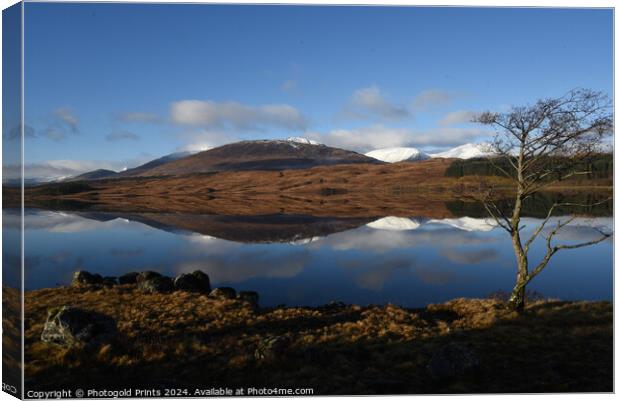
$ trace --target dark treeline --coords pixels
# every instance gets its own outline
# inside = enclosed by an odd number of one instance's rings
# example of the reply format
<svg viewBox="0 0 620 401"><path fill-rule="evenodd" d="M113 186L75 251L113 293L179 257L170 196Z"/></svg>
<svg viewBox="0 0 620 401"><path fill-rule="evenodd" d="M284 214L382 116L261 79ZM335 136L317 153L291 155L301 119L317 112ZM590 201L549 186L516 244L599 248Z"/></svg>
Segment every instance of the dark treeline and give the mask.
<svg viewBox="0 0 620 401"><path fill-rule="evenodd" d="M504 158L498 158L491 161L487 159L482 158L478 159L456 160L446 170L445 175L449 177L460 177L472 175L487 176L502 176L500 169L510 172L515 170L511 166L508 159ZM613 176L613 155L605 153L590 157L581 164L577 166L577 171L587 171L587 174L579 175L577 179L611 179ZM554 165L563 164L563 158L557 157L550 157L544 162Z"/></svg>
<svg viewBox="0 0 620 401"><path fill-rule="evenodd" d="M522 215L528 217L541 218L545 218L551 206L555 203L571 203L571 206L560 206L555 209L553 215L559 216L566 215L579 215L595 217L613 216L613 201L610 197L610 194L599 192L582 192L567 194L555 192L541 192L525 199L523 206ZM485 217L489 216L482 203L473 201L462 201L459 200L446 202L446 208L456 216ZM495 202L501 210L503 210L509 217L514 205L514 199L503 199Z"/></svg>

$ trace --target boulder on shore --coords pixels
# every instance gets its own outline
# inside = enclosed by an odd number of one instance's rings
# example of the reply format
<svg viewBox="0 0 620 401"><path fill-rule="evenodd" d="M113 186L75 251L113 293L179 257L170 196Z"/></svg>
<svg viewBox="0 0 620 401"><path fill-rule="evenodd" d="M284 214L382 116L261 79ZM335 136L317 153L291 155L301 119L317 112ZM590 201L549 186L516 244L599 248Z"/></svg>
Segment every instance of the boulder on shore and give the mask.
<svg viewBox="0 0 620 401"><path fill-rule="evenodd" d="M138 272L130 272L120 276L118 280L120 285L129 284L136 284L137 282L137 278L139 274Z"/></svg>
<svg viewBox="0 0 620 401"><path fill-rule="evenodd" d="M140 284L140 282L149 280L163 277L160 273L152 271L142 271L144 272L139 272L136 276L136 283Z"/></svg>
<svg viewBox="0 0 620 401"><path fill-rule="evenodd" d="M48 316L41 335L41 341L52 344L69 347L99 343L111 340L116 333L116 323L111 317L94 311L67 306L63 306L58 308L54 308L48 311Z"/></svg>
<svg viewBox="0 0 620 401"><path fill-rule="evenodd" d="M190 292L207 293L207 294L211 292L210 280L207 274L199 270L197 270L191 273L184 273L178 276L174 280L174 285L175 289Z"/></svg>
<svg viewBox="0 0 620 401"><path fill-rule="evenodd" d="M150 293L167 293L173 291L174 287L172 279L162 276L158 276L146 280L142 280L138 281L138 288L143 291Z"/></svg>
<svg viewBox="0 0 620 401"><path fill-rule="evenodd" d="M103 285L107 287L109 287L114 286L118 284L117 278L116 277L106 276L107 277L103 277L102 282Z"/></svg>
<svg viewBox="0 0 620 401"><path fill-rule="evenodd" d="M72 281L71 282L71 286L94 285L98 285L103 283L103 277L98 274L93 274L89 272L85 271L76 271L73 275Z"/></svg>
<svg viewBox="0 0 620 401"><path fill-rule="evenodd" d="M210 297L217 299L235 299L236 297L236 292L233 288L229 287L220 287L213 289L209 294Z"/></svg>

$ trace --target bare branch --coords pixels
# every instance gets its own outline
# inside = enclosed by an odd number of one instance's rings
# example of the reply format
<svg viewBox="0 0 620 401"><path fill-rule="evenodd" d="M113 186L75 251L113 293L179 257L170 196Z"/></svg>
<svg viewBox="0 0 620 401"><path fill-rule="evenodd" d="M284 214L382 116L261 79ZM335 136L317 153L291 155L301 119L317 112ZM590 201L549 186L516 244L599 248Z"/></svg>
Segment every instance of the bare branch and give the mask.
<svg viewBox="0 0 620 401"><path fill-rule="evenodd" d="M516 197L512 212L512 219L508 219L501 208L489 200L488 192L483 199L483 204L488 214L494 218L500 226L511 234L518 267L517 281L510 299L523 306L523 290L528 282L545 268L554 254L560 250L578 248L596 244L607 238L612 234L601 232L601 237L593 241L553 246L552 241L560 229L573 221L574 217L559 221L546 237L546 252L541 261L529 272L528 252L531 246L546 228L559 207L570 206L590 207L607 201L583 205L556 202L548 208L546 217L523 244L520 234L523 227L519 226L524 200L533 198L536 193L557 182L589 174L593 160L600 154L600 143L605 136L613 132L613 104L609 97L600 92L586 89L574 89L558 98L542 99L531 105L513 107L506 113L485 112L476 117L476 122L494 127L496 133L492 146L498 157L489 161L495 172L508 178L515 184Z"/></svg>

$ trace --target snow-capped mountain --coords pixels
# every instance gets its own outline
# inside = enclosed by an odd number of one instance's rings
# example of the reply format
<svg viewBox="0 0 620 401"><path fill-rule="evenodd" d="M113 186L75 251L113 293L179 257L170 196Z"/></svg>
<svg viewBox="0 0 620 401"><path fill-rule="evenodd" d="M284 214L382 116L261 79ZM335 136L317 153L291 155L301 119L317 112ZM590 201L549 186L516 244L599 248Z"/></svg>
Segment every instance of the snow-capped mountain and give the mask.
<svg viewBox="0 0 620 401"><path fill-rule="evenodd" d="M368 152L364 155L389 163L394 163L404 161L416 161L425 160L431 158L452 158L467 159L485 157L493 157L494 155L489 144L485 143L477 144L468 143L443 152L429 154L421 151L413 147L396 147L379 149Z"/></svg>
<svg viewBox="0 0 620 401"><path fill-rule="evenodd" d="M364 155L389 163L394 163L404 161L416 161L429 159L431 156L413 147L395 147L391 148L387 148L374 150L367 153Z"/></svg>
<svg viewBox="0 0 620 401"><path fill-rule="evenodd" d="M288 137L286 140L289 142L299 143L303 144L314 145L322 145L318 142L304 137Z"/></svg>
<svg viewBox="0 0 620 401"><path fill-rule="evenodd" d="M467 159L483 157L492 157L496 154L492 152L490 144L485 143L476 144L468 143L463 145L456 147L446 151L432 154L430 154L430 157L437 158L452 158Z"/></svg>

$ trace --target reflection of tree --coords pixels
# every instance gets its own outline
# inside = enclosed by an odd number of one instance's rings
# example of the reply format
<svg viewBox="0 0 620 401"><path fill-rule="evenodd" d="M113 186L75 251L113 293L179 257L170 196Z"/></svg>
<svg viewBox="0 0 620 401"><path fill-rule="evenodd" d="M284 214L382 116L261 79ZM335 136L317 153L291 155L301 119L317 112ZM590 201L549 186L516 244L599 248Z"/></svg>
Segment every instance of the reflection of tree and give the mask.
<svg viewBox="0 0 620 401"><path fill-rule="evenodd" d="M596 239L572 244L555 244L554 239L560 230L572 222L576 217L554 218L557 211L567 208L593 208L605 203L607 199L598 202L588 199L584 204L560 200L546 206L542 222L536 227L528 238L522 238L523 225L521 219L525 212L525 202L553 184L591 173L583 166L590 166L592 160L600 156L599 146L603 137L613 131L612 106L608 98L600 93L587 90L574 90L559 98L540 100L533 105L512 108L506 113L485 112L476 117L475 121L496 128L497 134L489 149L498 156L489 160L497 173L511 180L514 185L515 195L508 209L495 201L496 196L492 187L480 188L477 195L487 213L493 217L499 225L510 234L517 262L517 279L509 300L510 307L520 311L524 309L526 285L546 267L553 255L562 250L584 247L604 241L612 234L594 227L600 234ZM541 234L545 238L546 251L541 260L532 265L529 253L531 246Z"/></svg>

